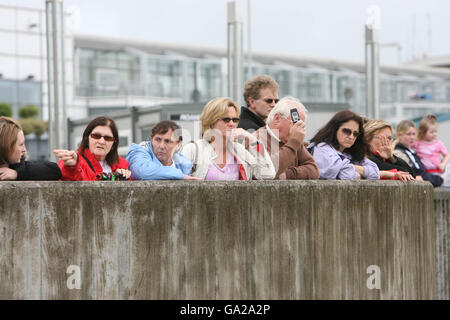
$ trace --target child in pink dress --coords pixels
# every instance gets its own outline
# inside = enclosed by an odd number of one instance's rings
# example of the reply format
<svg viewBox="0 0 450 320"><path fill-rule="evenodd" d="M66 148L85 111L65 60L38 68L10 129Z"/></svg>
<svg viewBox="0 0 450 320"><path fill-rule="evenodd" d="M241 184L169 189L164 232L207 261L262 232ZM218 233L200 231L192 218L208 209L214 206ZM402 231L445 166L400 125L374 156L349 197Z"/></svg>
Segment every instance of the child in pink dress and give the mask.
<svg viewBox="0 0 450 320"><path fill-rule="evenodd" d="M440 174L444 172L446 166L450 159L450 157L442 141L437 139L438 134L437 127L437 117L432 114L428 114L419 122L418 140L414 146L427 172L432 173ZM441 161L441 154L443 159Z"/></svg>

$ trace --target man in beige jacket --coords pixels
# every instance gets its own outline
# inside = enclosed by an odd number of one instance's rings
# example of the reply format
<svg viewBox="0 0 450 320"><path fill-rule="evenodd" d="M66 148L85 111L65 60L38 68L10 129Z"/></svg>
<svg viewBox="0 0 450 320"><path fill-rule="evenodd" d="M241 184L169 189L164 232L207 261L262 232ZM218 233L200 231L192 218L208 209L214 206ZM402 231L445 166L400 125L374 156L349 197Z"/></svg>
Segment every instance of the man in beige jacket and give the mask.
<svg viewBox="0 0 450 320"><path fill-rule="evenodd" d="M319 179L319 170L313 158L306 148L303 143L306 132L306 116L307 110L298 99L291 97L285 97L278 102L269 114L265 126L256 131L255 134L261 142L265 145L266 149L270 154L277 173L275 179L285 180L304 179ZM298 113L300 119L294 124L291 114L291 109L295 109Z"/></svg>

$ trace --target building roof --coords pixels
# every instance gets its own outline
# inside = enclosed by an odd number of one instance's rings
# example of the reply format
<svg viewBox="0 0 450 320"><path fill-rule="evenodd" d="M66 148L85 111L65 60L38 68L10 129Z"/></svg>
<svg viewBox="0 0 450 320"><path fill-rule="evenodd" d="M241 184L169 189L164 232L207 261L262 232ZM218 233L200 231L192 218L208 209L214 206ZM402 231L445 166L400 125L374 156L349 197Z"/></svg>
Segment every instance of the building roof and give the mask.
<svg viewBox="0 0 450 320"><path fill-rule="evenodd" d="M442 56L438 56L426 58L421 60L417 60L410 63L412 65L424 66L442 68L450 68L450 55L440 55Z"/></svg>
<svg viewBox="0 0 450 320"><path fill-rule="evenodd" d="M183 57L199 59L212 58L225 58L227 53L225 48L221 48L157 42L119 38L94 36L94 35L75 34L74 39L75 47L90 48L94 49L118 51L128 48L137 49L146 53L150 54L171 56L176 55ZM252 57L255 64L260 63L265 65L286 66L287 69L290 66L298 68L312 68L317 67L329 70L342 71L351 71L363 74L365 73L365 63L336 59L311 57L261 52L253 52ZM426 65L414 64L403 64L401 65L380 65L380 72L392 75L412 75L418 77L434 76L450 80L450 70L445 68L434 68Z"/></svg>

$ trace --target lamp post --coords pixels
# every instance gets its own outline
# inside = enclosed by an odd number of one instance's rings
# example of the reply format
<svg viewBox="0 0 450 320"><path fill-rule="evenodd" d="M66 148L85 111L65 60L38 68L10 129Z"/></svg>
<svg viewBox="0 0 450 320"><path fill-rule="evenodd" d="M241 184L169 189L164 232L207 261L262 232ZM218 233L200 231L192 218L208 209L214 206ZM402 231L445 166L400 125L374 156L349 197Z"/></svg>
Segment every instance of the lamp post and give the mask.
<svg viewBox="0 0 450 320"><path fill-rule="evenodd" d="M243 76L243 23L241 2L232 1L227 3L228 11L227 27L228 41L228 95L239 104L242 104Z"/></svg>
<svg viewBox="0 0 450 320"><path fill-rule="evenodd" d="M67 135L65 102L65 83L64 38L64 19L63 4L62 0L46 0L47 47L47 62L48 84L48 101L49 123L49 158L55 160L52 150L58 148L67 148Z"/></svg>
<svg viewBox="0 0 450 320"><path fill-rule="evenodd" d="M367 10L369 16L365 26L365 55L366 77L366 116L372 119L378 119L379 115L379 41L380 19L380 9L376 6L369 6Z"/></svg>

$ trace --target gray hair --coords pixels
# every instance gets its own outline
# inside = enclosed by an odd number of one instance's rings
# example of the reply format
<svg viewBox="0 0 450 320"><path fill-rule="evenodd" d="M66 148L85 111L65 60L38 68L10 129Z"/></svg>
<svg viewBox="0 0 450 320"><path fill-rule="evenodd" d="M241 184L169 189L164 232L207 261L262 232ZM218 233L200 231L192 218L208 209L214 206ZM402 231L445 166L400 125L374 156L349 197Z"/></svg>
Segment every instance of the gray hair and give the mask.
<svg viewBox="0 0 450 320"><path fill-rule="evenodd" d="M282 98L274 107L270 112L267 118L266 123L269 124L272 122L276 114L279 113L282 117L290 119L290 110L293 108L297 108L304 113L305 117L305 121L306 120L307 114L307 110L304 105L300 102L300 100L291 96L287 96L287 97Z"/></svg>

